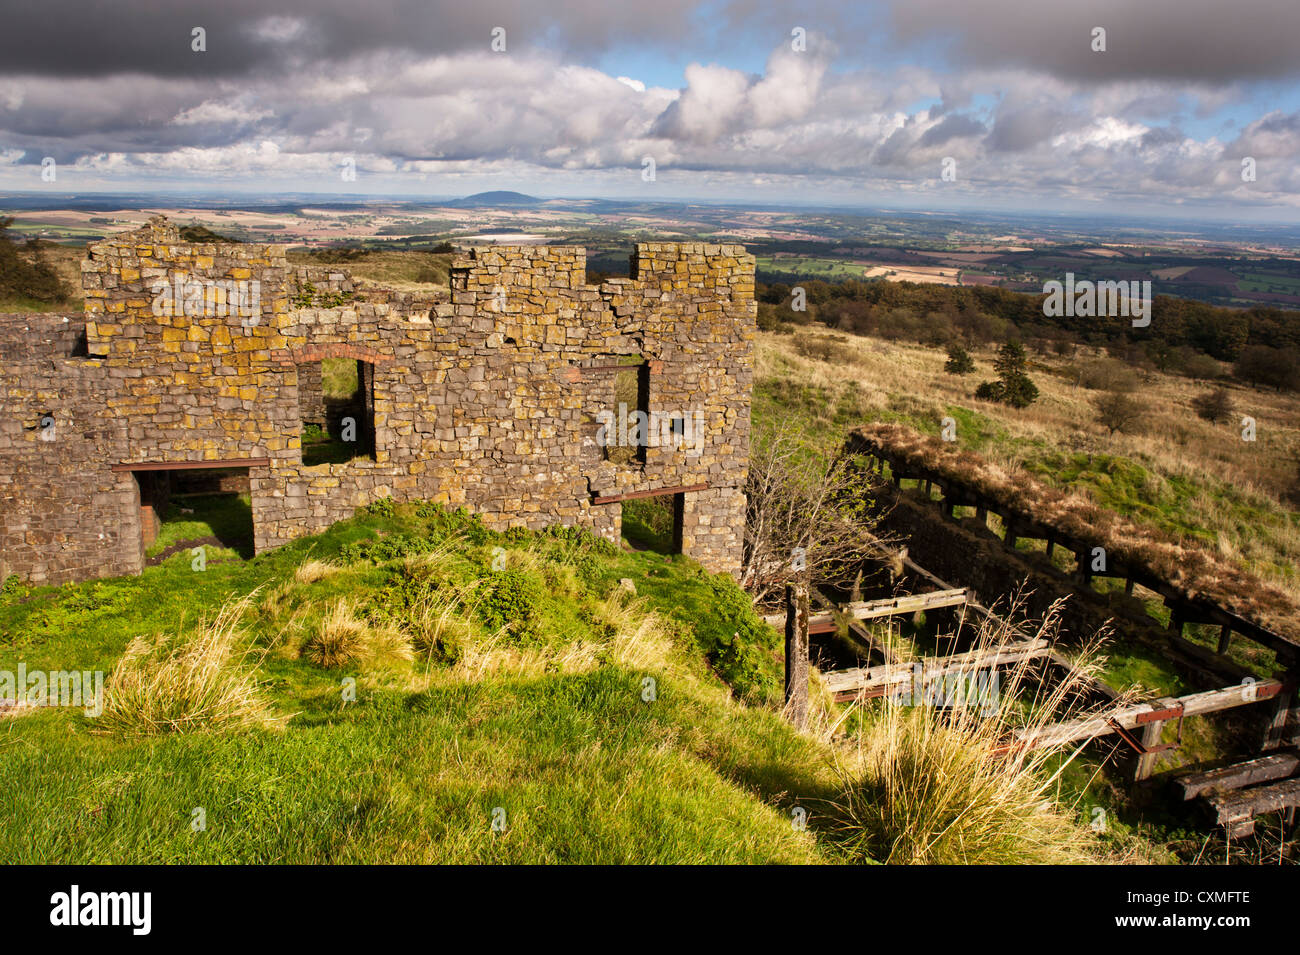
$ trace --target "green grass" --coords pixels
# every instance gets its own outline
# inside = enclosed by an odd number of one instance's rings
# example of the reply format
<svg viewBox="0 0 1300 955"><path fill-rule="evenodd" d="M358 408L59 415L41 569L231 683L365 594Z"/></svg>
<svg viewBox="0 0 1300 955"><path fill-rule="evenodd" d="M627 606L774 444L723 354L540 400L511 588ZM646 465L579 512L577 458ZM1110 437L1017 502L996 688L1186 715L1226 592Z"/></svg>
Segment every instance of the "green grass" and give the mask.
<svg viewBox="0 0 1300 955"><path fill-rule="evenodd" d="M443 687L423 693L371 692L345 708L333 688L321 686L284 733L178 736L125 743L92 735L53 712L27 718L19 741L10 729L2 743L10 823L0 837L5 858L15 862L449 862L671 862L816 862L831 858L814 836L791 827L786 786L808 785L809 747L768 714L725 714L664 682L654 704L641 701L639 674L610 669L587 675ZM195 808L205 811L206 831L194 832ZM493 832L494 810L504 810L505 831ZM772 770L775 761L795 776Z"/></svg>
<svg viewBox="0 0 1300 955"><path fill-rule="evenodd" d="M775 712L780 669L777 641L729 578L706 574L694 561L647 552L627 553L572 531L492 533L464 514L427 505L375 506L317 536L246 561L231 560L194 572L185 553L134 576L56 587L9 589L0 600L0 668L111 670L127 644L138 635L191 629L233 597L257 591L243 624L261 661L257 676L285 728L130 738L102 732L78 710L41 710L0 722L0 786L8 796L0 856L28 862L442 862L806 862L842 860L830 829L818 830L819 806L834 795L835 775L825 747L793 732ZM603 658L584 672L497 673L480 680L459 680L445 662L423 657L405 669L329 670L301 658L296 649L334 600L347 596L365 612L402 618L402 593L413 587L481 586L485 604L500 585L490 565L503 550L515 575L536 582L512 609L535 626L509 638L517 647L549 650L606 639L599 603L622 576L634 579L646 611L661 614L673 642L666 658L638 666ZM317 558L344 568L296 581L294 570ZM813 808L810 832L791 826L790 810L798 800ZM201 530L197 520L167 528L170 537ZM358 679L356 702L344 701L345 676ZM492 811L505 809L507 830L493 832ZM190 828L196 807L206 812L206 832ZM657 681L653 701L642 698L647 676Z"/></svg>
<svg viewBox="0 0 1300 955"><path fill-rule="evenodd" d="M840 258L797 256L757 256L756 267L759 273L805 274L812 277L830 280L850 278L862 279L866 268L860 263L852 263Z"/></svg>
<svg viewBox="0 0 1300 955"><path fill-rule="evenodd" d="M222 493L214 494L190 495L174 498L170 503L156 539L147 549L146 554L151 557L174 545L207 537L217 537L223 546L209 549L207 560L252 557L252 529L251 500L248 494ZM191 558L187 549L183 554L174 555L168 560L183 560L187 565Z"/></svg>
<svg viewBox="0 0 1300 955"><path fill-rule="evenodd" d="M301 440L303 465L308 467L326 464L339 464L346 463L359 457L363 458L368 456L358 442L347 442L340 439L321 434L311 438L305 432Z"/></svg>
<svg viewBox="0 0 1300 955"><path fill-rule="evenodd" d="M357 360L348 358L324 358L321 363L322 392L325 398L349 399L355 396L359 386Z"/></svg>
<svg viewBox="0 0 1300 955"><path fill-rule="evenodd" d="M450 265L455 255L420 251L365 250L357 257L334 262L329 250L322 250L322 254L314 255L306 250L292 249L286 254L290 265L308 265L318 267L332 267L351 273L354 278L371 282L380 286L407 285L436 285L446 287L449 283Z"/></svg>
<svg viewBox="0 0 1300 955"><path fill-rule="evenodd" d="M628 500L622 504L622 522L623 536L636 546L665 554L671 553L673 546L673 510L672 499L667 497Z"/></svg>

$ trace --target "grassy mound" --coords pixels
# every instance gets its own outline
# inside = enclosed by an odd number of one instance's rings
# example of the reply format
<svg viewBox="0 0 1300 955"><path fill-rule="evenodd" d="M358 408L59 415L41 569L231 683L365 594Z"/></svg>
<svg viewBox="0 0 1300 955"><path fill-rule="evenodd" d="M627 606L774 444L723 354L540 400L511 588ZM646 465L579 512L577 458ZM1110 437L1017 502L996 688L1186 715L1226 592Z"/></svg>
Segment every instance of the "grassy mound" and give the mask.
<svg viewBox="0 0 1300 955"><path fill-rule="evenodd" d="M689 559L623 549L575 530L491 532L469 515L427 503L395 506L384 500L320 534L247 561L218 561L197 572L186 551L167 558L140 576L34 590L9 588L0 599L0 668L97 669L108 672L104 716L39 706L7 720L0 738L0 784L10 796L10 823L0 835L0 854L25 862L865 862L887 857L888 826L862 819L863 763L844 776L846 747L826 733L798 734L780 717L780 642L729 577L710 575ZM995 812L983 822L993 831L1013 820Z"/></svg>

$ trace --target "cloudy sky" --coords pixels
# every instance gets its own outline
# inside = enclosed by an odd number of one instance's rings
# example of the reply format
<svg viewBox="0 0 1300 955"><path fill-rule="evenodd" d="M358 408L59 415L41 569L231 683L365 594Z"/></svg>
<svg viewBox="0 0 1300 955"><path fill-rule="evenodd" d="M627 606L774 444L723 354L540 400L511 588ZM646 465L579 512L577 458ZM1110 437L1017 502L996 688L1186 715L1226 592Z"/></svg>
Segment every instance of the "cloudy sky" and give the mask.
<svg viewBox="0 0 1300 955"><path fill-rule="evenodd" d="M322 192L445 196L511 188L540 195L718 199L762 203L828 201L932 209L1025 209L1294 220L1300 202L1300 3L1295 0L803 0L612 0L424 2L417 0L229 0L210 5L133 0L0 0L0 189L68 192L177 190L222 193ZM46 156L56 161L56 182L41 181ZM1253 159L1255 181L1243 181L1243 159ZM195 51L194 28L203 28L205 51ZM654 181L643 177L647 156L654 161ZM946 158L956 178L942 178Z"/></svg>

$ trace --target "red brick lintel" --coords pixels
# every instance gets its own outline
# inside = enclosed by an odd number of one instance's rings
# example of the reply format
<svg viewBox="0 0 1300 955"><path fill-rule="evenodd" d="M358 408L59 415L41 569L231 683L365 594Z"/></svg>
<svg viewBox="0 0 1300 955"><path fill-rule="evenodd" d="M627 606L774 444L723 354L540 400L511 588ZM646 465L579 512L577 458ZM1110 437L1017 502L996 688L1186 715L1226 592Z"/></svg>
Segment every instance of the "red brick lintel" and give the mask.
<svg viewBox="0 0 1300 955"><path fill-rule="evenodd" d="M394 357L371 350L365 346L342 343L322 343L287 349L277 349L273 354L274 360L283 365L296 365L320 361L327 358L351 358L377 364L392 362Z"/></svg>

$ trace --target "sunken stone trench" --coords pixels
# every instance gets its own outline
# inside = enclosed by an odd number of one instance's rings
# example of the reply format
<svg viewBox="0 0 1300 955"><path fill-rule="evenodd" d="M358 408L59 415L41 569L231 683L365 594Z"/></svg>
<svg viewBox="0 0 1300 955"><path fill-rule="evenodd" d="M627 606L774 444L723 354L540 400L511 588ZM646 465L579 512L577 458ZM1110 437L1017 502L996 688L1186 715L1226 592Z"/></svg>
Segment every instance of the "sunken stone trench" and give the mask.
<svg viewBox="0 0 1300 955"><path fill-rule="evenodd" d="M414 293L356 288L339 269L292 269L276 245L186 244L162 216L140 229L91 245L82 265L85 315L0 314L0 580L12 573L37 584L141 572L158 471L246 468L257 553L323 529L371 501L428 499L478 512L489 527L578 525L617 541L621 499L651 493L675 494L682 551L715 572L739 573L744 521L755 327L754 258L735 245L642 243L633 252L631 277L588 286L585 250L574 247L496 247L471 250L453 263L449 290ZM360 368L355 429L369 452L346 462L304 466L301 439L305 410L321 405L320 362L333 358L354 359ZM655 440L634 455L591 455L592 420L602 412L618 413L611 367L631 364L644 376L636 411L703 424L691 441ZM308 282L316 291L309 304L299 290Z"/></svg>

